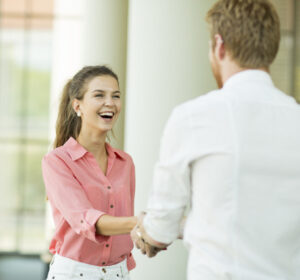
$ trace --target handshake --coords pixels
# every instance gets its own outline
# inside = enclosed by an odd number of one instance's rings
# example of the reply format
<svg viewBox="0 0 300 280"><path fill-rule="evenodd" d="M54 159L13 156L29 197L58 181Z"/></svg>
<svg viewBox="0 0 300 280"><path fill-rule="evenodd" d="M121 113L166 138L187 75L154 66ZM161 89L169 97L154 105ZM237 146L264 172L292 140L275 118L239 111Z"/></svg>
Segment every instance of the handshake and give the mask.
<svg viewBox="0 0 300 280"><path fill-rule="evenodd" d="M131 232L131 237L136 247L141 250L141 252L151 258L152 257L156 256L159 252L163 250L167 250L167 247L171 244L168 244L160 243L152 239L145 231L143 226L143 222L144 216L147 214L143 211L139 217L138 216L138 221L136 225Z"/></svg>

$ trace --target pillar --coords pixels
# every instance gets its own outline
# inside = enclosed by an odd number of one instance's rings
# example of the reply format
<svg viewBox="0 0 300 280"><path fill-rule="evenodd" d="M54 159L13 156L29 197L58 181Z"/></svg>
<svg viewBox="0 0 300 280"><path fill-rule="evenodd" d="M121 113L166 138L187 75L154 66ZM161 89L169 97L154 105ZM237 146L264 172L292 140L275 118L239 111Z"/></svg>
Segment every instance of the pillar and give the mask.
<svg viewBox="0 0 300 280"><path fill-rule="evenodd" d="M211 72L208 56L208 46L209 34L205 20L205 14L214 1L174 0L130 0L129 5L128 47L127 66L127 91L125 125L125 150L131 154L136 166L136 214L146 208L147 200L151 187L154 165L158 158L159 144L163 128L172 109L177 105L189 99L194 98L211 90L217 88ZM183 246L182 241L177 241L166 250L151 260L135 250L134 255L137 262L137 267L131 274L132 280L139 280L168 279L179 280L186 279L186 273L187 249Z"/></svg>

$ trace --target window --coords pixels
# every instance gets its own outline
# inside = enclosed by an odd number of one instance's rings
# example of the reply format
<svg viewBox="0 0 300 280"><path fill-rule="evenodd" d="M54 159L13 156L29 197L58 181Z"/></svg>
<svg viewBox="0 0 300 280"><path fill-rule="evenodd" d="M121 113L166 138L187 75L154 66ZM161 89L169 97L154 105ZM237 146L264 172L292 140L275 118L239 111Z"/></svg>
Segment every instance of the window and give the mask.
<svg viewBox="0 0 300 280"><path fill-rule="evenodd" d="M0 7L0 151L0 168L1 172L0 181L0 251L16 251L30 253L38 253L45 247L44 234L45 198L44 186L41 173L41 158L48 151L49 117L49 103L51 60L51 49L53 0L0 0Z"/></svg>
<svg viewBox="0 0 300 280"><path fill-rule="evenodd" d="M295 15L300 12L300 2L297 0L270 0L275 6L279 14L281 25L281 39L280 48L274 63L271 68L271 74L276 85L279 88L290 95L295 97L298 102L300 102L300 17Z"/></svg>

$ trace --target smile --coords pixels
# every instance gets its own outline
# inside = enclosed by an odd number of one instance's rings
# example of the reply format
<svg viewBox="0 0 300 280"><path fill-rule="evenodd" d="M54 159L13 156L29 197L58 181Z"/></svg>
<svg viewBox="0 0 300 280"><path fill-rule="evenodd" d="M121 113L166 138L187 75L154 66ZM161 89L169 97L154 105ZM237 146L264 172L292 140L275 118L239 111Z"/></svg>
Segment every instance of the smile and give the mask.
<svg viewBox="0 0 300 280"><path fill-rule="evenodd" d="M103 118L106 119L112 119L114 117L114 113L112 112L101 112L103 113L99 113L98 115Z"/></svg>

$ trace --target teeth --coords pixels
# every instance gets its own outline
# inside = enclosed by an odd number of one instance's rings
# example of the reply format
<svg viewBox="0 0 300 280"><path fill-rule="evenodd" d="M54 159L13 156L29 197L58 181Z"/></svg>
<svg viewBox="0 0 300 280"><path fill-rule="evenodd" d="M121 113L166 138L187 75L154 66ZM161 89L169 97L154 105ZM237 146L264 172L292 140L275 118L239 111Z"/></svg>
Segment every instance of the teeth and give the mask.
<svg viewBox="0 0 300 280"><path fill-rule="evenodd" d="M100 113L100 117L101 116L113 117L114 114L111 112L106 112L104 113Z"/></svg>

